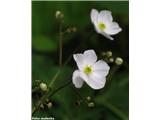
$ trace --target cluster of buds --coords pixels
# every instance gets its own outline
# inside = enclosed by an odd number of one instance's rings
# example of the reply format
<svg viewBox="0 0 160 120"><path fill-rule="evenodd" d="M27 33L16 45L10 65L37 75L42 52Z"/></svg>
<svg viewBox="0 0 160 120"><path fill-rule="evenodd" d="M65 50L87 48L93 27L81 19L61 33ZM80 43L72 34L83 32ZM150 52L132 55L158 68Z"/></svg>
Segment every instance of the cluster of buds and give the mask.
<svg viewBox="0 0 160 120"><path fill-rule="evenodd" d="M94 106L94 102L89 102L88 105L89 108L93 108Z"/></svg>
<svg viewBox="0 0 160 120"><path fill-rule="evenodd" d="M117 65L122 65L123 63L123 59L120 57L118 57L114 58L112 54L112 51L108 51L106 52L102 52L102 56L106 62L107 61L109 63L115 63Z"/></svg>
<svg viewBox="0 0 160 120"><path fill-rule="evenodd" d="M71 28L67 28L66 32L69 33L78 31L77 30L77 28L75 27L69 27Z"/></svg>
<svg viewBox="0 0 160 120"><path fill-rule="evenodd" d="M51 107L52 109L52 105L53 106L51 101L49 99L45 99L47 100L42 104L41 103L40 108L44 109L46 107L50 109Z"/></svg>
<svg viewBox="0 0 160 120"><path fill-rule="evenodd" d="M113 63L114 62L114 58L112 56L112 51L108 51L106 52L102 52L102 56L104 57L105 61L110 62L108 63Z"/></svg>
<svg viewBox="0 0 160 120"><path fill-rule="evenodd" d="M94 103L89 95L88 97L87 95L86 99L88 103L88 107L91 108L95 107L94 106Z"/></svg>

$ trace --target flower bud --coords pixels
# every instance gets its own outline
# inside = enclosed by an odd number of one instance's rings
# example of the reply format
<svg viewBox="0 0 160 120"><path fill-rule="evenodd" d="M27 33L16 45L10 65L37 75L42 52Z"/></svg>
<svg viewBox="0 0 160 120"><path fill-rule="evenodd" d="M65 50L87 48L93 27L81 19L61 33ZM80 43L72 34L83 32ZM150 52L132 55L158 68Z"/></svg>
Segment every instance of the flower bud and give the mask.
<svg viewBox="0 0 160 120"><path fill-rule="evenodd" d="M114 62L114 58L110 57L112 58L109 58L109 62L113 63Z"/></svg>
<svg viewBox="0 0 160 120"><path fill-rule="evenodd" d="M66 32L71 33L72 32L76 32L77 30L77 28L75 27L69 27L71 28L67 28Z"/></svg>
<svg viewBox="0 0 160 120"><path fill-rule="evenodd" d="M55 17L58 19L63 19L64 18L64 14L62 12L58 11L56 11Z"/></svg>
<svg viewBox="0 0 160 120"><path fill-rule="evenodd" d="M94 107L94 103L93 102L89 102L91 103L88 103L88 107L93 108Z"/></svg>
<svg viewBox="0 0 160 120"><path fill-rule="evenodd" d="M46 102L49 102L49 99L47 97Z"/></svg>
<svg viewBox="0 0 160 120"><path fill-rule="evenodd" d="M111 57L112 56L112 52L111 51L107 51L106 54L107 57Z"/></svg>
<svg viewBox="0 0 160 120"><path fill-rule="evenodd" d="M91 97L89 96L86 97L87 101L91 101Z"/></svg>
<svg viewBox="0 0 160 120"><path fill-rule="evenodd" d="M52 102L49 102L47 105L48 108L51 108L52 106Z"/></svg>
<svg viewBox="0 0 160 120"><path fill-rule="evenodd" d="M75 28L74 26L72 29L72 32L76 32L77 30L76 26Z"/></svg>
<svg viewBox="0 0 160 120"><path fill-rule="evenodd" d="M44 105L42 104L40 104L40 108L44 109Z"/></svg>
<svg viewBox="0 0 160 120"><path fill-rule="evenodd" d="M47 85L44 83L40 83L40 89L43 91L47 91Z"/></svg>
<svg viewBox="0 0 160 120"><path fill-rule="evenodd" d="M72 32L71 28L67 28L69 29L65 30L69 33L71 33Z"/></svg>
<svg viewBox="0 0 160 120"><path fill-rule="evenodd" d="M115 62L117 65L121 65L123 63L123 59L119 57L117 57L115 61Z"/></svg>

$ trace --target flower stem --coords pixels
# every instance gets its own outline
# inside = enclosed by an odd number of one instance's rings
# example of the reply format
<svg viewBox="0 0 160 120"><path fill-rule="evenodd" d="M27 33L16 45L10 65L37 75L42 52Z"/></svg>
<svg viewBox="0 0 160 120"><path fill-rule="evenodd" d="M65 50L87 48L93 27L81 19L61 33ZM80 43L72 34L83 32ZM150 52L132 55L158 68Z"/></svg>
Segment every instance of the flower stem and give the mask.
<svg viewBox="0 0 160 120"><path fill-rule="evenodd" d="M66 66L67 64L71 59L74 53L77 52L77 49L78 51L81 46L80 44L73 52L67 59L64 63L62 67Z"/></svg>
<svg viewBox="0 0 160 120"><path fill-rule="evenodd" d="M121 66L115 65L114 65L111 69L107 77L107 81L110 80L120 67Z"/></svg>
<svg viewBox="0 0 160 120"><path fill-rule="evenodd" d="M49 88L52 89L52 87L55 81L60 73L61 70L59 69L49 84Z"/></svg>
<svg viewBox="0 0 160 120"><path fill-rule="evenodd" d="M60 39L59 44L59 61L60 69L62 66L62 46L63 48L62 39L63 34L62 29L62 21L61 19L59 30Z"/></svg>
<svg viewBox="0 0 160 120"><path fill-rule="evenodd" d="M68 82L62 85L55 90L51 91L48 95L48 97L50 97L59 91L67 86L73 82L71 81Z"/></svg>

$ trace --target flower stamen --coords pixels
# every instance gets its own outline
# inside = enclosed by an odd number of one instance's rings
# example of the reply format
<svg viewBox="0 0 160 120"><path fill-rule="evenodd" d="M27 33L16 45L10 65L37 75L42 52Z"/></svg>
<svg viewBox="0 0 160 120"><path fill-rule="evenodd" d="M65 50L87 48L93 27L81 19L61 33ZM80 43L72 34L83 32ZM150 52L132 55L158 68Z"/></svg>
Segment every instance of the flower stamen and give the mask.
<svg viewBox="0 0 160 120"><path fill-rule="evenodd" d="M101 21L98 25L98 26L100 30L104 30L106 27L106 25L102 22Z"/></svg>
<svg viewBox="0 0 160 120"><path fill-rule="evenodd" d="M83 70L85 74L91 74L92 72L92 67L90 66L86 66Z"/></svg>

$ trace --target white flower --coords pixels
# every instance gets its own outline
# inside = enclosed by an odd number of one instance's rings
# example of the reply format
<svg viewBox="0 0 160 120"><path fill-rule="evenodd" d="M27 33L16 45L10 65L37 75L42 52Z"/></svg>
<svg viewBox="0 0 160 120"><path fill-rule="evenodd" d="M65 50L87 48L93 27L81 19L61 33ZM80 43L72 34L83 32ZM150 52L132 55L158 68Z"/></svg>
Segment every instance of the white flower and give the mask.
<svg viewBox="0 0 160 120"><path fill-rule="evenodd" d="M101 34L111 40L114 40L114 38L110 36L113 35L117 34L121 31L123 30L119 27L119 26L117 22L113 22L113 19L110 11L106 10L99 11L101 12L99 13L96 9L92 9L91 12L91 20L94 25L95 29L97 32L97 33Z"/></svg>
<svg viewBox="0 0 160 120"><path fill-rule="evenodd" d="M100 89L104 87L106 82L106 77L108 74L110 68L107 63L102 60L97 61L97 57L95 52L93 51L95 50L87 50L82 54L74 54L73 57L77 64L78 68L78 70L76 70L73 72L72 81L76 88L81 88L84 82L86 82L91 88L96 89Z"/></svg>

